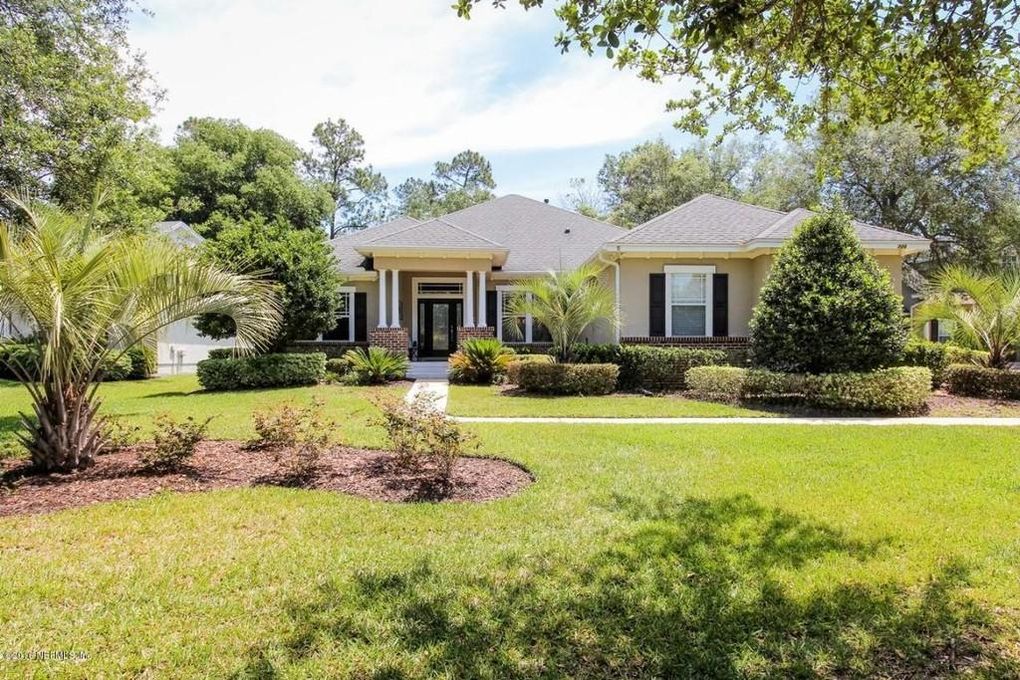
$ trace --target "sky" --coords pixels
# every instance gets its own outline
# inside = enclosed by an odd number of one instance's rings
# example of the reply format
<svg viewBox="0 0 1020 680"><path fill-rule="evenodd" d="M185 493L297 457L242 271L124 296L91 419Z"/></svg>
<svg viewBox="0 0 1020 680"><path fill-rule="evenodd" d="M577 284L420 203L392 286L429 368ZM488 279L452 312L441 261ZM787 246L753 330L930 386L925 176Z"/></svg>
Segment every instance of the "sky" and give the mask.
<svg viewBox="0 0 1020 680"><path fill-rule="evenodd" d="M393 187L408 176L427 176L436 160L447 160L464 148L479 151L491 160L498 194L515 193L559 203L573 177L594 178L606 154L625 150L638 142L660 136L679 146L692 138L673 129L674 114L665 112L666 101L683 94L679 86L641 81L634 72L618 72L604 56L588 57L578 51L562 55L552 42L560 25L548 9L526 12L511 2L505 11L480 3L469 21L458 18L449 0L294 0L284 3L268 0L142 0L147 13L135 13L128 37L132 47L141 52L165 96L154 118L164 140L170 142L178 125L191 115L235 118L250 126L271 128L307 148L314 125L328 118L344 118L364 136L368 162L383 172Z"/></svg>

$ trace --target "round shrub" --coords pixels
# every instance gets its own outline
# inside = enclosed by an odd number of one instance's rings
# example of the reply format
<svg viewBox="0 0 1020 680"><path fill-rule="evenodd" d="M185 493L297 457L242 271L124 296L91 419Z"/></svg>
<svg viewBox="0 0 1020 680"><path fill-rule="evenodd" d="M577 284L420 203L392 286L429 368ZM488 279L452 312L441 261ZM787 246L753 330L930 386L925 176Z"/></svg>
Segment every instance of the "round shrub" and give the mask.
<svg viewBox="0 0 1020 680"><path fill-rule="evenodd" d="M1007 370L990 368L976 365L954 364L949 367L946 372L946 387L948 392L955 395L985 398L1014 399L1020 399L1020 373Z"/></svg>
<svg viewBox="0 0 1020 680"><path fill-rule="evenodd" d="M534 362L514 362L511 366L511 380L520 388L526 392L543 394L566 395L603 395L612 393L616 387L619 369L615 364L581 364Z"/></svg>
<svg viewBox="0 0 1020 680"><path fill-rule="evenodd" d="M223 359L207 359L197 363L197 379L205 390L234 390L307 385L316 384L325 378L325 355L321 353L298 354L294 353L285 353Z"/></svg>
<svg viewBox="0 0 1020 680"><path fill-rule="evenodd" d="M349 370L347 377L355 384L362 385L382 384L391 380L402 379L406 376L409 365L406 355L379 347L350 349L342 359L348 364Z"/></svg>
<svg viewBox="0 0 1020 680"><path fill-rule="evenodd" d="M847 214L830 212L808 220L798 227L792 239L781 248L755 308L751 322L751 351L754 364L772 370L818 374L851 371L866 371L896 364L900 358L906 337L906 329L902 317L902 301L893 289L889 275L863 248Z"/></svg>
<svg viewBox="0 0 1020 680"><path fill-rule="evenodd" d="M505 375L508 364L514 359L514 353L496 338L477 338L466 340L458 351L451 356L449 362L449 381L456 383L489 385Z"/></svg>

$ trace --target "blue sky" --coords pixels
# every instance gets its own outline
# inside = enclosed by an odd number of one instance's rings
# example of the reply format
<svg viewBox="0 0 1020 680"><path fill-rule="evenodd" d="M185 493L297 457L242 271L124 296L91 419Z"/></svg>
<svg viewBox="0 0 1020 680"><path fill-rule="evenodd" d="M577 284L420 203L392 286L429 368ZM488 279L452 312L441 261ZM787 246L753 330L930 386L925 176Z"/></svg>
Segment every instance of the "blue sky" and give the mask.
<svg viewBox="0 0 1020 680"><path fill-rule="evenodd" d="M515 7L503 12L481 4L470 21L458 19L446 0L296 0L287 4L264 0L150 0L143 4L152 14L136 14L129 37L133 47L142 52L166 96L155 119L165 141L188 115L236 118L251 126L271 128L305 146L316 121L343 116L365 136L368 159L395 185L407 177L429 175L432 164L470 147L491 159L499 193L517 193L558 202L572 177L594 177L606 153L615 153L646 139L662 136L679 145L691 139L675 131L665 102L684 93L677 83L657 85L640 81L633 73L616 71L604 57L588 58L578 52L562 56L552 43L559 24L548 10L525 12Z"/></svg>

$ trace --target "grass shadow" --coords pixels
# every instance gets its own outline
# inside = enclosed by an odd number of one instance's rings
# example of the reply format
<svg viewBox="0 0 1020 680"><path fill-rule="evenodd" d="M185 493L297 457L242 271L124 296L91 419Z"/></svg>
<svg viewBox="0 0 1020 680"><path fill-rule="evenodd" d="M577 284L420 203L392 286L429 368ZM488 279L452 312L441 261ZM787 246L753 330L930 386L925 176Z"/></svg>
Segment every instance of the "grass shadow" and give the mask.
<svg viewBox="0 0 1020 680"><path fill-rule="evenodd" d="M450 575L427 558L407 569L369 571L321 586L313 599L289 603L293 633L281 645L256 647L238 677L276 677L328 665L339 656L349 660L343 670L359 677L388 678L433 677L687 677L710 678L767 677L942 677L977 669L984 676L1014 677L1020 669L991 643L992 617L961 592L969 577L965 566L951 562L925 583L912 587L898 583L832 583L794 594L781 575L832 555L865 563L886 549L884 542L862 542L828 526L737 496L719 499L615 498L612 505L631 522L624 534L589 557L537 555L507 560L476 575Z"/></svg>

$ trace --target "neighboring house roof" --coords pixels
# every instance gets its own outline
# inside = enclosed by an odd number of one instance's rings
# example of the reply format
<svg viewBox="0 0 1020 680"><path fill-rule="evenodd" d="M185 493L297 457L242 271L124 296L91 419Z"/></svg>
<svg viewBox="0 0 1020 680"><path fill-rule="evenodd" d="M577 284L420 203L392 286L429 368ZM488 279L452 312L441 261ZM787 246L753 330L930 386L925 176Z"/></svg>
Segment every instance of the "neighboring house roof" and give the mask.
<svg viewBox="0 0 1020 680"><path fill-rule="evenodd" d="M507 255L501 269L506 272L540 272L574 268L585 262L605 243L626 232L621 228L554 206L517 195L506 195L424 222L404 217L348 235L343 235L332 241L343 272L365 272L363 265L366 254L391 248L419 249L427 252L428 248L473 249L480 251L503 251Z"/></svg>
<svg viewBox="0 0 1020 680"><path fill-rule="evenodd" d="M181 221L162 221L154 224L153 229L157 232L169 238L177 244L184 246L196 246L202 243L204 239L188 225Z"/></svg>
<svg viewBox="0 0 1020 680"><path fill-rule="evenodd" d="M635 228L613 241L610 245L630 248L649 247L658 248L699 248L705 251L773 246L791 237L797 226L818 213L802 208L785 213L709 194L704 194ZM929 242L925 239L901 232L854 221L853 225L858 235L867 246L896 248L902 246L918 251L927 249Z"/></svg>

